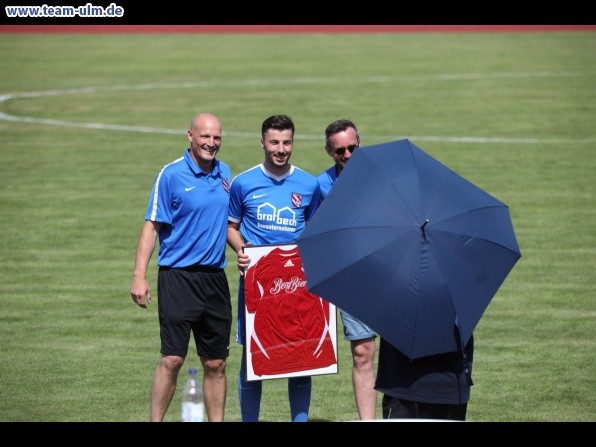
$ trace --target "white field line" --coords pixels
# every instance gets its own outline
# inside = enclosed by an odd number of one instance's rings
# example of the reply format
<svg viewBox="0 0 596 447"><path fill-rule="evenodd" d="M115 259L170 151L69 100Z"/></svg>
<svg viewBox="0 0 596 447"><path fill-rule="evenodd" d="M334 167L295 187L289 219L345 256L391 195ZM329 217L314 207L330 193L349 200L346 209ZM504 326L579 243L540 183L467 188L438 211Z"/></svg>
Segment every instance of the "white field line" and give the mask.
<svg viewBox="0 0 596 447"><path fill-rule="evenodd" d="M125 85L101 87L90 87L66 89L58 89L0 95L0 105L11 100L47 96L70 95L122 91L165 89L196 88L207 88L231 86L263 86L297 84L335 84L346 79L334 78L304 78L269 80L245 80L225 82L205 81L201 82L163 83L153 83L134 85ZM460 143L507 143L530 144L570 144L577 143L592 144L596 142L594 138L578 139L565 137L559 138L517 138L493 137L397 135L393 136L366 135L367 140L378 140L391 141L406 138L413 140ZM456 80L532 78L581 76L581 74L569 72L539 72L525 73L444 74L433 76L400 77L376 76L364 77L358 81L366 83L381 83L401 81L417 81L432 80L451 81ZM187 130L85 122L86 123L12 115L0 111L0 120L67 127L160 134L184 134ZM222 136L240 138L260 138L260 132L243 132L225 131ZM299 134L296 139L321 141L322 135Z"/></svg>

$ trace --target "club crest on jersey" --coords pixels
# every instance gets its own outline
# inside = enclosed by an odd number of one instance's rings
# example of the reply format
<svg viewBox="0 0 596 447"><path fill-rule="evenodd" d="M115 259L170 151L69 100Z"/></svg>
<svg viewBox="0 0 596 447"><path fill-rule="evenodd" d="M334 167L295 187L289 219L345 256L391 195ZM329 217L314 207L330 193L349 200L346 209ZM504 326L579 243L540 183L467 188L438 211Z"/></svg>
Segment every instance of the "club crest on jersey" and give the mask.
<svg viewBox="0 0 596 447"><path fill-rule="evenodd" d="M297 208L301 206L302 204L302 198L303 198L302 194L296 193L292 193L291 198L291 199L293 206Z"/></svg>
<svg viewBox="0 0 596 447"><path fill-rule="evenodd" d="M230 184L226 178L222 179L222 185L225 191L229 193L230 191Z"/></svg>

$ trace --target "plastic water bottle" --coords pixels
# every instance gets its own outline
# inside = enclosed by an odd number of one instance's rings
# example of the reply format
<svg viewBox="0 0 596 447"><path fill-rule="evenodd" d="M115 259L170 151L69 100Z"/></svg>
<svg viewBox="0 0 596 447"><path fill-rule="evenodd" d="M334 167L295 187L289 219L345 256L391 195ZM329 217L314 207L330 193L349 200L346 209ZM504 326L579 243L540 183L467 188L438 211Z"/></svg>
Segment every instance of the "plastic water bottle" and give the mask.
<svg viewBox="0 0 596 447"><path fill-rule="evenodd" d="M182 398L182 422L204 422L204 397L202 388L197 376L197 368L189 368L188 373L188 377L184 388Z"/></svg>

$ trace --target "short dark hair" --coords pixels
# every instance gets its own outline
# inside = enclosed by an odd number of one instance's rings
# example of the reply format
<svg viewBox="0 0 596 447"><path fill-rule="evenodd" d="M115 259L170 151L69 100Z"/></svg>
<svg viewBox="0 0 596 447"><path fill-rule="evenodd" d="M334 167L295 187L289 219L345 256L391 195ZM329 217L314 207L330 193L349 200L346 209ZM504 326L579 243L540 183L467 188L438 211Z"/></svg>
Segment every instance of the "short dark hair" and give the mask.
<svg viewBox="0 0 596 447"><path fill-rule="evenodd" d="M340 119L333 122L328 125L325 131L325 143L326 147L331 147L330 138L335 134L346 130L349 128L353 128L355 131L358 138L359 138L358 130L354 122L349 119Z"/></svg>
<svg viewBox="0 0 596 447"><path fill-rule="evenodd" d="M283 114L281 115L274 115L267 118L262 124L261 132L264 139L266 132L270 129L281 131L290 129L292 132L292 138L295 131L295 126L292 120L289 116Z"/></svg>

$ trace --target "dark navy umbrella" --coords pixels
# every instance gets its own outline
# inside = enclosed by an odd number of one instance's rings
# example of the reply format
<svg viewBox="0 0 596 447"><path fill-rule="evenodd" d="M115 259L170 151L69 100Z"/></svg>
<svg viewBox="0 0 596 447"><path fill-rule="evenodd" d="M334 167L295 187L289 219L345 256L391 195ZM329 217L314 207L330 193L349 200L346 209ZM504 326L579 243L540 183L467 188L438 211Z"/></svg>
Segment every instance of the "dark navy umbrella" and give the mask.
<svg viewBox="0 0 596 447"><path fill-rule="evenodd" d="M462 177L435 159L408 140L403 140L356 149L331 191L297 240L305 271L308 289L360 319L407 356L413 358L459 350L468 340L491 300L521 255L513 229L508 206Z"/></svg>

